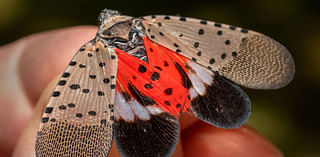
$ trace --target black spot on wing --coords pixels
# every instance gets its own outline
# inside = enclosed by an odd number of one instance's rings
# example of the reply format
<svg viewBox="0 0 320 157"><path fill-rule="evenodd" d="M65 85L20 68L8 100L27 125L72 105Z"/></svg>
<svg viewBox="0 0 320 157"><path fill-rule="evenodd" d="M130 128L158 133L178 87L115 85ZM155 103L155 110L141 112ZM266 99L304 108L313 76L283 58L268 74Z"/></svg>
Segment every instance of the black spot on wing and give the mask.
<svg viewBox="0 0 320 157"><path fill-rule="evenodd" d="M164 104L168 105L166 106L171 106L171 105L170 101L164 101Z"/></svg>
<svg viewBox="0 0 320 157"><path fill-rule="evenodd" d="M200 23L204 25L208 24L207 23L207 21L205 20L201 20Z"/></svg>
<svg viewBox="0 0 320 157"><path fill-rule="evenodd" d="M68 108L64 105L61 105L57 107L61 110L66 110Z"/></svg>
<svg viewBox="0 0 320 157"><path fill-rule="evenodd" d="M147 89L152 89L153 88L152 84L148 83L143 86Z"/></svg>
<svg viewBox="0 0 320 157"><path fill-rule="evenodd" d="M87 66L83 64L79 64L80 69L81 68L85 68Z"/></svg>
<svg viewBox="0 0 320 157"><path fill-rule="evenodd" d="M90 75L89 76L91 79L95 79L96 77L96 75Z"/></svg>
<svg viewBox="0 0 320 157"><path fill-rule="evenodd" d="M90 90L88 89L83 89L82 92L85 93L89 93Z"/></svg>
<svg viewBox="0 0 320 157"><path fill-rule="evenodd" d="M226 54L224 53L222 53L221 56L222 59L225 59L226 58Z"/></svg>
<svg viewBox="0 0 320 157"><path fill-rule="evenodd" d="M233 53L232 51L232 56L235 57L237 56L237 52L235 50Z"/></svg>
<svg viewBox="0 0 320 157"><path fill-rule="evenodd" d="M168 88L164 90L164 93L167 95L172 95L173 89L172 88Z"/></svg>
<svg viewBox="0 0 320 157"><path fill-rule="evenodd" d="M104 62L100 62L99 65L100 67L104 67L106 64Z"/></svg>
<svg viewBox="0 0 320 157"><path fill-rule="evenodd" d="M225 43L226 45L230 45L231 41L230 43L230 40L226 40Z"/></svg>
<svg viewBox="0 0 320 157"><path fill-rule="evenodd" d="M90 111L89 110L88 115L92 116L96 116L96 112L94 111Z"/></svg>
<svg viewBox="0 0 320 157"><path fill-rule="evenodd" d="M53 107L48 107L45 109L45 113L52 113L53 109Z"/></svg>
<svg viewBox="0 0 320 157"><path fill-rule="evenodd" d="M153 72L152 76L149 78L153 81L155 81L160 79L160 73L157 72Z"/></svg>
<svg viewBox="0 0 320 157"><path fill-rule="evenodd" d="M71 61L69 64L69 66L73 66L76 65L76 61Z"/></svg>
<svg viewBox="0 0 320 157"><path fill-rule="evenodd" d="M75 104L71 103L70 104L69 102L68 107L73 108L75 107Z"/></svg>
<svg viewBox="0 0 320 157"><path fill-rule="evenodd" d="M66 72L64 72L61 77L66 78L70 76L70 73Z"/></svg>
<svg viewBox="0 0 320 157"><path fill-rule="evenodd" d="M69 86L71 90L72 89L73 90L81 88L80 87L80 85L78 84L73 84Z"/></svg>
<svg viewBox="0 0 320 157"><path fill-rule="evenodd" d="M167 61L164 61L164 66L167 67L169 65Z"/></svg>
<svg viewBox="0 0 320 157"><path fill-rule="evenodd" d="M116 87L116 85L115 84L111 84L110 87L110 89L115 89Z"/></svg>
<svg viewBox="0 0 320 157"><path fill-rule="evenodd" d="M215 59L213 58L211 58L209 62L210 64L214 64L215 63Z"/></svg>
<svg viewBox="0 0 320 157"><path fill-rule="evenodd" d="M235 26L231 25L229 27L230 30L235 30L237 28Z"/></svg>
<svg viewBox="0 0 320 157"><path fill-rule="evenodd" d="M77 113L76 116L78 118L82 118L84 116L80 113Z"/></svg>
<svg viewBox="0 0 320 157"><path fill-rule="evenodd" d="M98 96L104 96L104 92L103 91L99 91L97 92Z"/></svg>
<svg viewBox="0 0 320 157"><path fill-rule="evenodd" d="M194 44L194 48L198 48L200 43L199 42L195 42Z"/></svg>
<svg viewBox="0 0 320 157"><path fill-rule="evenodd" d="M62 86L66 84L66 80L60 80L58 83L58 85Z"/></svg>
<svg viewBox="0 0 320 157"><path fill-rule="evenodd" d="M83 47L82 47L78 50L83 51L85 50L85 49L84 45Z"/></svg>
<svg viewBox="0 0 320 157"><path fill-rule="evenodd" d="M122 155L122 156L139 157L170 156L175 148L177 143L179 132L179 125L177 119L168 113L162 113L158 115L151 116L150 120L141 120L137 119L133 122L127 122L123 120L115 121L114 126L114 136L117 147Z"/></svg>
<svg viewBox="0 0 320 157"><path fill-rule="evenodd" d="M248 30L246 29L241 29L241 32L244 33L248 33Z"/></svg>
<svg viewBox="0 0 320 157"><path fill-rule="evenodd" d="M203 35L204 34L204 30L203 29L199 29L198 33L199 35Z"/></svg>
<svg viewBox="0 0 320 157"><path fill-rule="evenodd" d="M197 56L201 56L202 52L200 51L198 51L197 54Z"/></svg>
<svg viewBox="0 0 320 157"><path fill-rule="evenodd" d="M180 19L178 20L182 21L186 21L186 18L184 17L180 17Z"/></svg>
<svg viewBox="0 0 320 157"><path fill-rule="evenodd" d="M144 65L140 65L138 69L139 72L143 73L147 71L147 69Z"/></svg>
<svg viewBox="0 0 320 157"><path fill-rule="evenodd" d="M60 93L59 91L55 91L52 93L52 97L57 97L61 94Z"/></svg>
<svg viewBox="0 0 320 157"><path fill-rule="evenodd" d="M110 82L110 79L108 78L104 78L103 81L106 85L107 84Z"/></svg>
<svg viewBox="0 0 320 157"><path fill-rule="evenodd" d="M223 26L219 23L215 23L214 26L217 27L221 27Z"/></svg>
<svg viewBox="0 0 320 157"><path fill-rule="evenodd" d="M42 123L47 123L49 121L49 117L43 117L41 120Z"/></svg>
<svg viewBox="0 0 320 157"><path fill-rule="evenodd" d="M247 120L251 110L250 102L248 96L238 87L223 77L215 73L213 85L209 86L205 95L194 98L191 102L191 107L193 112L198 118L211 124L218 127L227 128L234 128L239 126L243 124Z"/></svg>

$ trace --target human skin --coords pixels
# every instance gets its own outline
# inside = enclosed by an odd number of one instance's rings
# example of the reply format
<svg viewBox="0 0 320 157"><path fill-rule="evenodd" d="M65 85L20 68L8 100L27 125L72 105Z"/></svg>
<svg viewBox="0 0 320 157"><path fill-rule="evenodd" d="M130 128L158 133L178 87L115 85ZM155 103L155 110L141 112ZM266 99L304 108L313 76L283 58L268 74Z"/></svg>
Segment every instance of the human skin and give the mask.
<svg viewBox="0 0 320 157"><path fill-rule="evenodd" d="M55 86L58 78L77 50L86 42L94 38L98 27L92 26L80 26L44 32L31 35L18 40L12 43L0 47L0 154L4 157L8 156L19 157L35 157L35 151L34 147L36 135L40 122L41 115L50 97L51 91ZM196 157L200 156L231 157L235 156L240 157L248 157L252 156L267 157L275 157L282 156L280 151L256 131L247 124L235 129L223 129L212 126L197 119L192 116L183 114L180 118L181 133L177 147L172 157ZM114 144L109 155L113 157L121 156Z"/></svg>

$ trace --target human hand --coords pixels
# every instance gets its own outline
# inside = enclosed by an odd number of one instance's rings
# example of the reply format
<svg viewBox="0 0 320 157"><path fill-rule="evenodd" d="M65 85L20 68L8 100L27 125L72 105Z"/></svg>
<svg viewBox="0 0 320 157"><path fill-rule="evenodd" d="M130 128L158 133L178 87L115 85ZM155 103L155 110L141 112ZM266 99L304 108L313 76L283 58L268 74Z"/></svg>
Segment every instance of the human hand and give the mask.
<svg viewBox="0 0 320 157"><path fill-rule="evenodd" d="M13 155L15 157L31 157L35 156L35 140L41 117L44 108L50 97L51 91L55 86L58 78L54 79L62 73L76 51L86 42L94 38L97 28L89 26L81 26L45 32L29 36L7 45L0 47L0 132L0 153L4 157ZM199 120L189 115L182 115L180 119L181 129L179 142L175 151L172 156L177 157L211 156L224 157L232 156L243 157L257 156L262 157L272 157L283 156L275 147L247 124L235 129L223 129L214 127ZM121 156L114 144L109 155L111 157Z"/></svg>

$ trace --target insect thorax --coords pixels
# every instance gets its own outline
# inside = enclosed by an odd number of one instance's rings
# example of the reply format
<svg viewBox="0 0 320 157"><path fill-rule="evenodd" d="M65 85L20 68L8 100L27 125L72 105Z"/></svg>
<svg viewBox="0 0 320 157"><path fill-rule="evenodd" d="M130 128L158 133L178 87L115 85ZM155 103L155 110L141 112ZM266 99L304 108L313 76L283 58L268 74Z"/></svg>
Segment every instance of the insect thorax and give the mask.
<svg viewBox="0 0 320 157"><path fill-rule="evenodd" d="M114 37L105 39L106 43L111 47L117 48L137 58L146 62L148 62L148 60L143 40L143 36L145 36L145 29L140 21L136 19L131 20L115 24L111 28L107 30L107 33L117 33L117 31L122 31L121 27L130 27L127 38L119 37Z"/></svg>

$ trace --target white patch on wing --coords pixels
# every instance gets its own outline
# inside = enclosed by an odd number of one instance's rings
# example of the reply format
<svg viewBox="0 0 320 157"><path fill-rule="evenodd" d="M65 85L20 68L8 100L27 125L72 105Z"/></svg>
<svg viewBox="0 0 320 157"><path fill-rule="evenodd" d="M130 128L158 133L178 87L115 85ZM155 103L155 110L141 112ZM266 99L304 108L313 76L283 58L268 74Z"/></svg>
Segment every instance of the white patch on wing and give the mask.
<svg viewBox="0 0 320 157"><path fill-rule="evenodd" d="M195 90L195 89L191 87L189 90L190 98L191 100L198 96L198 94Z"/></svg>
<svg viewBox="0 0 320 157"><path fill-rule="evenodd" d="M213 82L213 76L214 74L209 70L203 67L196 63L189 61L188 63L192 69L196 72L196 74L202 81L208 85L211 85Z"/></svg>
<svg viewBox="0 0 320 157"><path fill-rule="evenodd" d="M133 113L129 104L125 99L122 94L121 94L118 92L116 92L116 98L115 103L117 106L117 108L122 119L126 120L127 121L133 121L134 119L134 113Z"/></svg>
<svg viewBox="0 0 320 157"><path fill-rule="evenodd" d="M201 95L204 95L206 90L206 88L204 84L195 74L191 72L189 75L189 77L191 81L193 86L197 92L198 93Z"/></svg>
<svg viewBox="0 0 320 157"><path fill-rule="evenodd" d="M160 109L160 108L152 106L148 106L145 108L147 108L149 112L153 115L155 115L159 114L163 112L164 111Z"/></svg>
<svg viewBox="0 0 320 157"><path fill-rule="evenodd" d="M148 120L150 119L150 115L148 111L148 110L135 100L131 100L130 103L132 106L133 110L138 117L139 119L144 120Z"/></svg>

